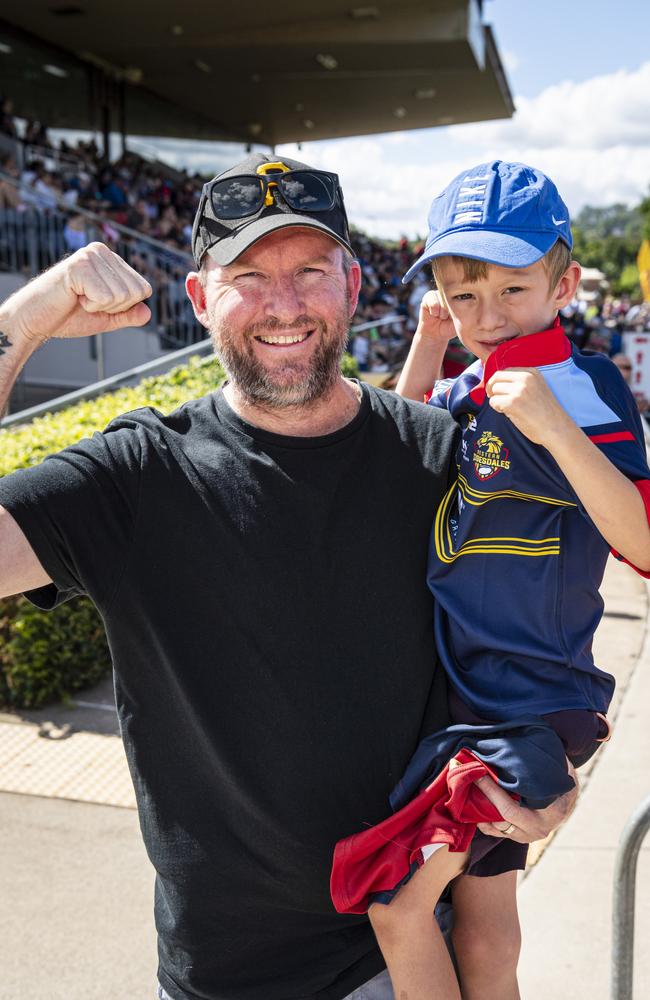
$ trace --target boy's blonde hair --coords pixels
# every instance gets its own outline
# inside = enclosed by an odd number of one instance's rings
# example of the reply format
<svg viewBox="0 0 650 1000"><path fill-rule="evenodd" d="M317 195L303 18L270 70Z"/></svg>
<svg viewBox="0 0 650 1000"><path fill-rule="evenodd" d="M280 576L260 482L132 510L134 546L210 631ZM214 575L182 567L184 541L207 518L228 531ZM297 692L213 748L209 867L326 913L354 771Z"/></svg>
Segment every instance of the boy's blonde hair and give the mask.
<svg viewBox="0 0 650 1000"><path fill-rule="evenodd" d="M541 258L549 278L549 290L553 291L572 261L571 251L565 242L559 238L548 252ZM432 259L431 263L434 279L438 286L441 265L451 261L460 265L463 269L463 277L467 282L472 283L487 277L489 264L484 261L461 256L442 256Z"/></svg>

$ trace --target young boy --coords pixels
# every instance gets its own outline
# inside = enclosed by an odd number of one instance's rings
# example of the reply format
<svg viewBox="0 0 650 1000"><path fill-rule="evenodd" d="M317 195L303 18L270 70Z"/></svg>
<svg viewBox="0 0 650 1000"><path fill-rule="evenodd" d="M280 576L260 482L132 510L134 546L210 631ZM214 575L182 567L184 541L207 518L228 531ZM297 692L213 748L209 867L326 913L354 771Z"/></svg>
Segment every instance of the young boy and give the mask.
<svg viewBox="0 0 650 1000"><path fill-rule="evenodd" d="M448 409L463 431L457 458L458 478L437 514L430 547L428 583L436 599L435 629L440 657L449 679L451 722L464 725L509 724L523 716L540 718L557 733L569 758L578 766L590 757L609 730L605 717L615 680L594 665L590 645L603 608L598 589L610 549L645 575L650 568L650 478L636 406L617 369L607 358L573 351L557 320L559 310L572 300L581 274L572 258L569 214L553 183L540 172L521 164L493 161L460 174L431 205L427 246L404 280L431 263L437 288L423 299L419 325L397 391L408 398L422 399L437 379L448 341L455 335L479 360L458 377L436 383L430 404ZM451 1000L462 996L432 915L432 905L452 878L455 947L463 1000L517 1000L518 922L515 897L517 869L524 868L526 848L516 842L516 825L496 822L490 829L501 840L478 834L465 854L438 848L386 905L374 901L368 910L399 1000ZM421 747L402 781L416 794L422 786L410 775Z"/></svg>

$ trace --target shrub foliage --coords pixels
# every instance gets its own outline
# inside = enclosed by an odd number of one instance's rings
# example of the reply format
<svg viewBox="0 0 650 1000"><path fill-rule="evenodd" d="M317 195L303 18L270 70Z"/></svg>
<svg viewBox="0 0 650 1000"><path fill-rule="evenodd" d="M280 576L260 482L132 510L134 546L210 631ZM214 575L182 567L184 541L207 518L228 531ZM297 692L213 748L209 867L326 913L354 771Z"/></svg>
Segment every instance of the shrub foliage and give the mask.
<svg viewBox="0 0 650 1000"><path fill-rule="evenodd" d="M110 657L102 623L97 611L87 598L78 598L48 613L38 610L22 596L0 600L0 705L18 708L35 708L54 700L64 699L75 691L96 682L110 671ZM224 372L216 359L192 358L187 365L176 368L164 375L143 380L138 386L120 389L91 400L83 401L57 413L46 415L25 426L0 430L0 476L40 463L46 457L102 429L118 415L143 406L152 406L164 413L169 413L185 402L215 390L224 381ZM341 367L346 376L355 377L358 373L355 361L346 354Z"/></svg>
<svg viewBox="0 0 650 1000"><path fill-rule="evenodd" d="M2 601L0 611L0 639L2 643L0 685L0 696L5 704L26 708L38 708L50 701L64 699L71 693L97 682L110 671L110 657L101 620L90 600L82 598L66 603L50 614L41 611L20 597Z"/></svg>

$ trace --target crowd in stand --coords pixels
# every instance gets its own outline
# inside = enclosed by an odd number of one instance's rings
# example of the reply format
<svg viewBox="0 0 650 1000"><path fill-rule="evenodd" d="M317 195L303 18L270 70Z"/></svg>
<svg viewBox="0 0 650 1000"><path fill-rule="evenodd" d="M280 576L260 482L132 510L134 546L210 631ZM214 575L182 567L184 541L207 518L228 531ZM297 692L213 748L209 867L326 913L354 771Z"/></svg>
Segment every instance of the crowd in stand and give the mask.
<svg viewBox="0 0 650 1000"><path fill-rule="evenodd" d="M192 222L205 178L146 160L134 152L127 152L111 164L104 158L94 140L78 142L73 148L63 140L55 149L44 126L38 122L16 123L10 99L0 99L0 133L22 142L26 157L20 170L17 158L5 153L0 162L0 208L21 212L33 209L45 213L66 213L63 234L66 250L73 252L97 237L121 252L127 247L130 261L160 288L162 327L181 311L191 320L183 289L191 238ZM383 375L389 386L406 356L417 321L420 301L431 284L423 271L411 284L404 286L400 279L422 248L403 239L391 244L372 239L360 232L353 232L352 242L362 270L363 281L350 347L362 371ZM599 292L588 298L579 298L563 311L564 327L579 346L616 356L622 352L624 331L650 328L650 303L640 303ZM445 364L445 375L457 375L472 359L456 341L450 345ZM125 235L122 226L157 241L156 264L145 250L146 243ZM90 226L86 212L92 212L96 221Z"/></svg>

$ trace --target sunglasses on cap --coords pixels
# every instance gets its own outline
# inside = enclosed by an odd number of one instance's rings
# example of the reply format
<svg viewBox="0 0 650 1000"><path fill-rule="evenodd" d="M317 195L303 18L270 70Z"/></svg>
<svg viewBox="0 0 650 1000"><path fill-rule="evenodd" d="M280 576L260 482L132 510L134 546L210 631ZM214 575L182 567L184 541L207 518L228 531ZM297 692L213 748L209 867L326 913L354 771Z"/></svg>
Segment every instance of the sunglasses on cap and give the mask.
<svg viewBox="0 0 650 1000"><path fill-rule="evenodd" d="M247 218L256 214L265 207L274 205L277 192L293 211L310 213L330 210L335 206L339 189L339 180L336 174L310 169L291 170L279 162L261 164L255 174L243 174L220 179L216 178L205 185L204 192L210 202L215 219L227 221Z"/></svg>

